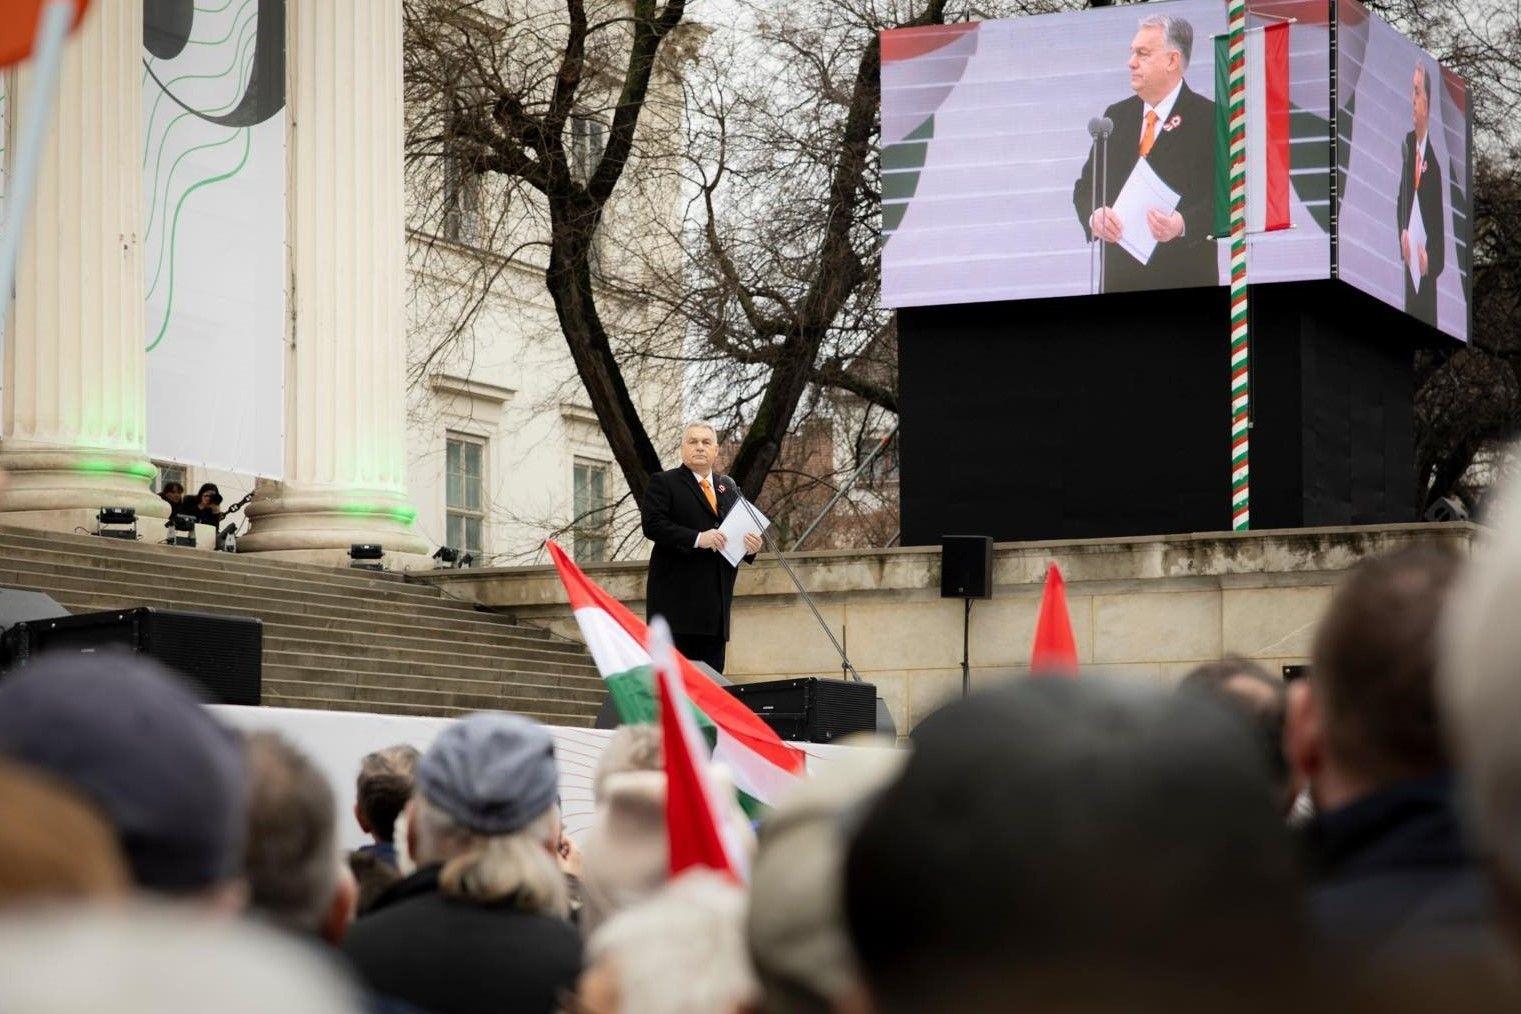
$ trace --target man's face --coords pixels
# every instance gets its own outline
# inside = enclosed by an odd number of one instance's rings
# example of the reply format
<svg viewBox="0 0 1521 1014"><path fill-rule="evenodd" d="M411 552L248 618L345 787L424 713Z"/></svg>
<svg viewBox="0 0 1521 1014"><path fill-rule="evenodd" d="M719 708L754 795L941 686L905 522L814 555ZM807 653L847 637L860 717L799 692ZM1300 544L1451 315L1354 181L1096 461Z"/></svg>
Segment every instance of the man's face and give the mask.
<svg viewBox="0 0 1521 1014"><path fill-rule="evenodd" d="M717 451L716 435L712 430L701 426L693 426L686 429L683 435L681 449L683 465L689 469L700 474L709 473L715 467Z"/></svg>
<svg viewBox="0 0 1521 1014"><path fill-rule="evenodd" d="M1129 65L1132 89L1146 102L1154 103L1166 96L1182 77L1182 63L1181 54L1167 47L1163 30L1154 26L1146 26L1137 32L1131 43Z"/></svg>
<svg viewBox="0 0 1521 1014"><path fill-rule="evenodd" d="M1423 68L1417 67L1413 74L1412 83L1413 124L1417 135L1426 133L1429 114L1429 103L1427 99L1425 87L1425 76Z"/></svg>

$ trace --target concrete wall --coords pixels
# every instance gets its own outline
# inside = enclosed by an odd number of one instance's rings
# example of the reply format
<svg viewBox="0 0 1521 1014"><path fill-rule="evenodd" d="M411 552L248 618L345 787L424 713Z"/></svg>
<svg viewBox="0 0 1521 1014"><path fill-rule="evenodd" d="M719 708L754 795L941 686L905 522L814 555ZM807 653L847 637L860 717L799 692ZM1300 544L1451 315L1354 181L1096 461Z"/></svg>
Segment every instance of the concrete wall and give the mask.
<svg viewBox="0 0 1521 1014"><path fill-rule="evenodd" d="M1065 575L1075 635L1084 672L1131 675L1171 684L1198 663L1235 652L1273 667L1306 661L1315 624L1342 572L1363 557L1412 545L1439 546L1466 555L1478 529L1470 524L1419 524L1057 542L1000 544L995 547L994 596L973 604L969 636L973 687L1025 674L1046 566L1054 560ZM928 548L806 553L789 560L864 679L876 683L903 733L961 687L962 603L939 598L939 549ZM777 560L764 556L742 572L737 588L727 674L737 680L839 674L838 658ZM552 567L441 571L425 577L453 594L514 611L520 619L578 636ZM643 613L644 564L622 563L588 568L588 574L611 594Z"/></svg>

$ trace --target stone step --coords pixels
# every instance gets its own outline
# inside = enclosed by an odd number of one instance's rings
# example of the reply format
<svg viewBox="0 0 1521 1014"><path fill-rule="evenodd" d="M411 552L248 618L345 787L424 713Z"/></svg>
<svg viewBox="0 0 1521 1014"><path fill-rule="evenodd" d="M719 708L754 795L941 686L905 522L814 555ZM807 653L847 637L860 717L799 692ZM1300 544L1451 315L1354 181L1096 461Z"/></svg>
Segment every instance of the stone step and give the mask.
<svg viewBox="0 0 1521 1014"><path fill-rule="evenodd" d="M381 585L391 585L398 589L420 589L422 584L407 581L402 573L367 571L263 559L254 554L228 554L160 545L149 541L134 542L69 533L43 532L12 528L0 528L0 547L30 548L41 551L62 551L69 548L89 554L194 567L244 575L261 575L342 585L357 590L369 590Z"/></svg>
<svg viewBox="0 0 1521 1014"><path fill-rule="evenodd" d="M394 703L455 707L475 711L483 710L528 711L544 713L590 714L594 716L601 705L600 701L570 701L539 693L517 693L515 685L497 685L482 683L470 689L418 687L409 688L352 679L340 679L341 673L324 673L314 670L284 670L266 674L263 683L265 691L282 697L304 694L333 699L370 701L382 700Z"/></svg>
<svg viewBox="0 0 1521 1014"><path fill-rule="evenodd" d="M386 700L366 701L329 698L319 696L272 694L265 697L265 706L323 710L350 711L372 713L431 716L451 718L469 714L472 709L435 704L431 705L405 704ZM589 728L593 726L596 717L562 713L536 712L518 712L524 716L547 725Z"/></svg>
<svg viewBox="0 0 1521 1014"><path fill-rule="evenodd" d="M303 615L370 621L378 615L409 625L423 619L444 623L457 630L478 630L485 633L542 639L526 632L532 629L486 612L442 607L435 603L387 602L326 593L290 592L228 583L224 580L176 580L153 575L143 575L117 570L98 571L79 566L24 563L0 556L0 587L29 587L41 584L67 592L155 595L161 599L186 603L188 608L214 604L253 611L274 600L300 605Z"/></svg>
<svg viewBox="0 0 1521 1014"><path fill-rule="evenodd" d="M420 630L436 630L454 639L467 639L473 644L538 651L547 656L559 655L580 656L585 650L573 641L555 642L524 636L511 626L498 633L476 625L466 626L438 619L418 624L373 613L367 620L360 609L357 615L339 617L302 612L302 602L234 596L210 596L194 600L147 593L142 589L118 582L95 582L89 590L67 587L35 576L18 574L4 583L11 587L41 590L49 593L70 611L110 610L145 606L183 611L259 618L269 627L284 626L319 630L344 640L361 633L416 639Z"/></svg>
<svg viewBox="0 0 1521 1014"><path fill-rule="evenodd" d="M315 644L288 651L285 642L265 642L264 666L286 666L304 669L348 670L365 674L392 674L443 679L497 679L520 683L533 679L548 687L564 688L567 692L605 693L605 684L594 668L586 667L591 674L550 671L517 659L483 659L487 664L465 661L474 657L443 653L399 652L375 653L372 657L350 654L330 654L330 646ZM281 647L272 649L271 643L279 643ZM425 656L423 661L411 656Z"/></svg>
<svg viewBox="0 0 1521 1014"><path fill-rule="evenodd" d="M257 618L264 624L264 702L271 706L421 715L454 716L482 709L513 710L549 724L589 727L606 696L605 685L583 645L450 595L430 585L404 581L400 577L74 535L0 528L0 586L43 591L74 613L143 607Z"/></svg>

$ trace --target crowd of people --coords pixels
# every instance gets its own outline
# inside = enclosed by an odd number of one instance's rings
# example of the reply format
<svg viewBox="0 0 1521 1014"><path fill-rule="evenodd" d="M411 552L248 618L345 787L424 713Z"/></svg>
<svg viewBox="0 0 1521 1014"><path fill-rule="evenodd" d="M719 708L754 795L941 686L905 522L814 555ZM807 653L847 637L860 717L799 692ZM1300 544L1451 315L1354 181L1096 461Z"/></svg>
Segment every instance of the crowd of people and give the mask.
<svg viewBox="0 0 1521 1014"><path fill-rule="evenodd" d="M172 676L141 658L103 653L45 658L0 683L0 1007L16 1014L95 1011L770 1012L777 1014L958 1011L1501 1010L1516 1004L1521 956L1521 608L1521 530L1501 528L1466 559L1418 548L1367 559L1350 570L1318 624L1307 674L1289 684L1239 657L1204 665L1175 688L1098 676L1024 678L948 704L915 727L909 748L847 751L756 821L723 791L726 820L751 858L746 882L703 869L668 876L661 735L657 726L623 726L607 744L594 779L595 820L578 847L563 833L554 742L546 729L520 716L483 712L449 723L422 753L402 744L355 760L356 808L344 815L315 763L279 734L231 732ZM347 854L339 846L351 818L371 843Z"/></svg>

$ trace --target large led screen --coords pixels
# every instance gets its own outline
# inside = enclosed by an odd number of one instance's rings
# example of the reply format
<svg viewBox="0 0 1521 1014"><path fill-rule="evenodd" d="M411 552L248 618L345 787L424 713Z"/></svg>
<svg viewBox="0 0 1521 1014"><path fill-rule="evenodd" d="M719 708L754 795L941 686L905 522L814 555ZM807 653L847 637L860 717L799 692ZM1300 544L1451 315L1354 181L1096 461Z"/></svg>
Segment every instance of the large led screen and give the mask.
<svg viewBox="0 0 1521 1014"><path fill-rule="evenodd" d="M1216 38L1225 32L1225 4L1217 0L1175 0L1171 2L887 32L882 36L883 303L895 307L1227 284L1228 243L1215 216ZM1330 277L1331 150L1328 8L1325 3L1278 0L1253 5L1254 27L1291 19L1281 69L1274 78L1286 155L1277 161L1282 229L1252 235L1248 266L1253 283Z"/></svg>
<svg viewBox="0 0 1521 1014"><path fill-rule="evenodd" d="M1337 277L1463 341L1469 336L1471 279L1471 205L1470 104L1467 84L1354 0L1340 0L1338 7L1338 180Z"/></svg>

